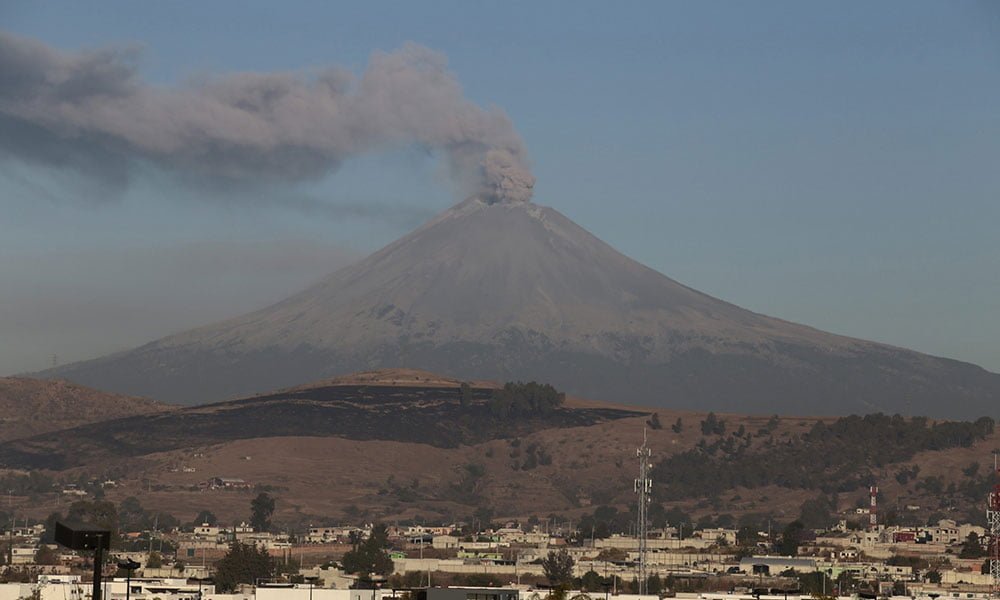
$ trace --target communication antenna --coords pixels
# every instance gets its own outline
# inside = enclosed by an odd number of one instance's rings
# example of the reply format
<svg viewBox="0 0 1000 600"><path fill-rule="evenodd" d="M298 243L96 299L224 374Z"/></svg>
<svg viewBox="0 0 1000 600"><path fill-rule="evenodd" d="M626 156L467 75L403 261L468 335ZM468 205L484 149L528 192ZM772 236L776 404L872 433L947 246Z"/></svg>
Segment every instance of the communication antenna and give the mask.
<svg viewBox="0 0 1000 600"><path fill-rule="evenodd" d="M877 503L878 487L874 485L870 487L869 527L869 530L873 532L877 531Z"/></svg>
<svg viewBox="0 0 1000 600"><path fill-rule="evenodd" d="M637 449L637 455L639 459L639 476L634 483L634 490L638 495L637 518L637 531L639 550L638 584L640 596L647 593L647 541L648 533L647 510L650 499L650 495L652 488L652 482L649 476L651 451L647 445L647 437L646 428L643 427L643 445Z"/></svg>
<svg viewBox="0 0 1000 600"><path fill-rule="evenodd" d="M994 472L997 479L990 497L987 512L987 522L990 532L990 559L991 595L995 598L1000 598L1000 466L998 466L998 455L994 452Z"/></svg>

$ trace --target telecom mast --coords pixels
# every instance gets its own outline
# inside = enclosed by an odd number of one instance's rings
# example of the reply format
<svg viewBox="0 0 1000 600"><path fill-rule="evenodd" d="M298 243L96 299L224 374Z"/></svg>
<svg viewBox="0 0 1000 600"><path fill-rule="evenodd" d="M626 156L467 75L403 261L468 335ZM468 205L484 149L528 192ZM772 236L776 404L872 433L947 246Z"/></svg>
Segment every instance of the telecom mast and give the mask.
<svg viewBox="0 0 1000 600"><path fill-rule="evenodd" d="M991 592L993 597L1000 598L1000 468L997 463L997 455L994 453L994 465L997 481L990 496L987 514L987 522L990 532L990 558Z"/></svg>
<svg viewBox="0 0 1000 600"><path fill-rule="evenodd" d="M639 459L639 475L634 484L634 490L638 495L637 518L637 533L639 544L639 562L638 577L639 595L645 594L647 590L647 542L648 532L647 511L652 487L652 483L649 477L651 452L647 445L646 430L644 426L643 433L643 445L637 449L637 455Z"/></svg>
<svg viewBox="0 0 1000 600"><path fill-rule="evenodd" d="M869 527L869 531L873 532L877 531L877 503L878 487L874 485L870 487Z"/></svg>

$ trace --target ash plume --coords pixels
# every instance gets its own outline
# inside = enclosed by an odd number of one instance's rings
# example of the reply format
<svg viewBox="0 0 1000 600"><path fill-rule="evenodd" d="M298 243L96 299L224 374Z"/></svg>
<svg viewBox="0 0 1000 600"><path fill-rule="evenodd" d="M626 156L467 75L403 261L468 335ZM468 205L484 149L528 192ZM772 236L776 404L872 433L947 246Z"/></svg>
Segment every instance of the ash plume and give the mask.
<svg viewBox="0 0 1000 600"><path fill-rule="evenodd" d="M376 52L360 77L338 66L305 72L237 73L207 77L171 88L143 82L137 69L137 49L103 49L73 53L57 50L39 42L0 31L0 158L72 169L120 187L126 185L138 167L150 165L199 182L228 185L313 181L337 170L344 161L358 155L416 145L443 156L448 171L465 195L475 195L488 202L528 202L535 182L529 168L524 142L501 109L484 109L466 98L442 54L412 43L390 53Z"/></svg>

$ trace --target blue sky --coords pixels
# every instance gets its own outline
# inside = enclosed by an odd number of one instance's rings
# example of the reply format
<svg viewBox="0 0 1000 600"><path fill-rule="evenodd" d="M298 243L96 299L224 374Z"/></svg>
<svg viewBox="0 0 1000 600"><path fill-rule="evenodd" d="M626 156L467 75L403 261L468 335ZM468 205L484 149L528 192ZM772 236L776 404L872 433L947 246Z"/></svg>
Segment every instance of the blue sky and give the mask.
<svg viewBox="0 0 1000 600"><path fill-rule="evenodd" d="M360 74L373 51L392 51L410 40L444 53L469 99L505 110L525 140L537 180L534 201L554 207L625 253L690 286L754 310L832 331L969 361L1000 372L1000 167L1000 5L974 2L793 2L503 3L497 2L365 3L129 2L73 3L7 1L0 3L0 28L66 51L128 46L140 47L139 69L146 82L165 87L236 71L290 71L340 64ZM349 160L339 171L306 186L221 197L158 174L136 178L124 191L110 191L77 175L7 159L0 167L0 375L23 371L102 354L267 304L399 236L456 200L433 158L413 148ZM369 216L304 211L281 200L304 193L331 206L375 206Z"/></svg>

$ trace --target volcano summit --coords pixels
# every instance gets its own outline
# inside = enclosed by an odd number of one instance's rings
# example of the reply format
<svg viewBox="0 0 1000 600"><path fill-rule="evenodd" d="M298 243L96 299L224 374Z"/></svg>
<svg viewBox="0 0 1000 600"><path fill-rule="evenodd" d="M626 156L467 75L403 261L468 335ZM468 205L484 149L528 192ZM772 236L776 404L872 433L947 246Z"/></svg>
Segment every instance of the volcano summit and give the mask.
<svg viewBox="0 0 1000 600"><path fill-rule="evenodd" d="M631 404L755 413L840 414L875 411L955 417L996 416L1000 400L1000 376L973 365L829 333L755 313L695 291L619 253L553 209L526 202L487 203L474 198L457 205L406 236L290 298L256 312L154 341L136 349L66 366L46 373L108 390L186 404L220 400L360 370L391 367L422 368L464 378L541 380L574 394Z"/></svg>

